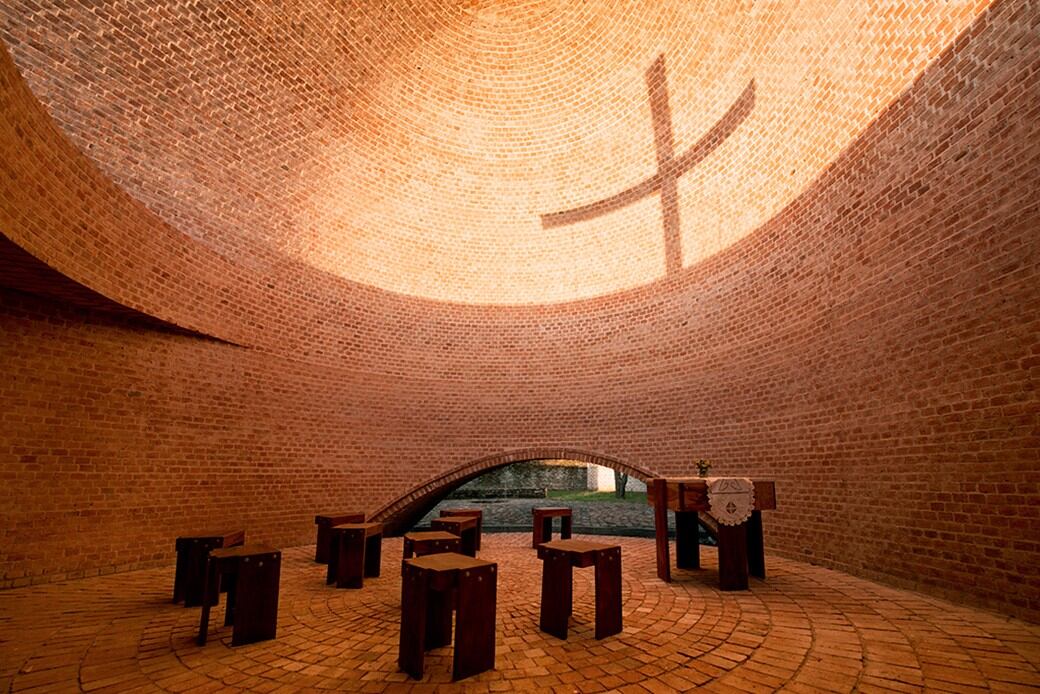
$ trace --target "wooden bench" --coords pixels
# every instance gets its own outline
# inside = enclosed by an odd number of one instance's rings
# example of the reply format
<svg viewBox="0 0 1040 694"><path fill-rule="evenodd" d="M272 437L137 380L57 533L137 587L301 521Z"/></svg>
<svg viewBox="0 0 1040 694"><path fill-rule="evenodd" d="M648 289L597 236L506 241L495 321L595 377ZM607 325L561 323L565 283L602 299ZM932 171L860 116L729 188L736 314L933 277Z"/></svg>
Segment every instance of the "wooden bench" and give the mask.
<svg viewBox="0 0 1040 694"><path fill-rule="evenodd" d="M408 559L414 556L420 557L432 554L447 552L461 552L461 538L454 534L443 531L421 531L404 534L403 558Z"/></svg>
<svg viewBox="0 0 1040 694"><path fill-rule="evenodd" d="M439 553L428 556L404 560L402 568L401 622L399 648L399 664L402 670L417 679L422 678L424 670L424 655L427 650L452 644L452 614L455 609L455 630L452 679L456 681L494 668L496 634L497 564L472 558L458 553Z"/></svg>
<svg viewBox="0 0 1040 694"><path fill-rule="evenodd" d="M317 527L317 533L315 555L315 561L319 563L328 563L330 554L330 528L336 525L352 523L365 523L365 512L344 512L331 514L320 514L315 516L315 523Z"/></svg>
<svg viewBox="0 0 1040 694"><path fill-rule="evenodd" d="M724 591L748 589L748 575L763 579L766 575L761 511L776 509L775 482L754 480L755 505L749 519L740 525L728 525L717 523L708 513L709 507L706 479L686 478L668 479L658 478L648 482L648 503L654 507L657 557L657 574L662 580L671 581L671 571L667 525L667 511L674 511L676 530L676 566L683 569L695 569L700 568L699 525L703 525L718 542L719 572L719 588Z"/></svg>
<svg viewBox="0 0 1040 694"><path fill-rule="evenodd" d="M178 537L175 542L177 555L173 594L174 604L184 599L185 607L195 607L201 605L206 575L207 557L212 550L242 545L245 540L245 530L234 530ZM215 604L218 596L214 594L211 604Z"/></svg>
<svg viewBox="0 0 1040 694"><path fill-rule="evenodd" d="M481 546L482 532L482 525L483 511L479 508L453 508L449 509L443 509L439 512L441 517L471 516L477 518L476 537L476 550L480 550Z"/></svg>
<svg viewBox="0 0 1040 694"><path fill-rule="evenodd" d="M560 535L561 539L570 539L572 534L572 509L565 507L532 508L533 520L533 536L532 547L537 549L540 544L551 541L552 537L552 518L561 517L561 530Z"/></svg>
<svg viewBox="0 0 1040 694"><path fill-rule="evenodd" d="M568 633L568 620L572 613L573 587L573 568L595 567L595 639L601 639L618 633L622 630L621 569L621 546L567 539L543 543L538 547L538 556L543 562L540 615L540 629L565 640Z"/></svg>
<svg viewBox="0 0 1040 694"><path fill-rule="evenodd" d="M475 557L479 543L479 537L477 527L477 518L470 516L444 516L431 520L431 530L449 532L460 537L461 543L460 553Z"/></svg>
<svg viewBox="0 0 1040 694"><path fill-rule="evenodd" d="M207 640L211 603L204 599L216 597L223 581L227 586L227 595L224 626L233 625L231 646L236 646L276 638L281 556L281 551L265 545L243 545L237 547L214 550L209 554L202 612L197 640L199 646L205 645Z"/></svg>
<svg viewBox="0 0 1040 694"><path fill-rule="evenodd" d="M376 577L380 576L381 552L381 545L383 529L382 523L337 524L330 528L330 552L326 581L327 585L335 582L337 588L363 588L363 577Z"/></svg>

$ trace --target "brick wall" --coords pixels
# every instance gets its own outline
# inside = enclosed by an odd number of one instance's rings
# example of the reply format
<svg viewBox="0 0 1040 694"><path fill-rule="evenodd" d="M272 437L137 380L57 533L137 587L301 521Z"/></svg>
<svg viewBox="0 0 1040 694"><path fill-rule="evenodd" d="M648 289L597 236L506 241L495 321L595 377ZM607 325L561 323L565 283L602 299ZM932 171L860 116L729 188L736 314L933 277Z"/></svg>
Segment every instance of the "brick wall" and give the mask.
<svg viewBox="0 0 1040 694"><path fill-rule="evenodd" d="M544 461L521 462L501 467L487 473L462 486L459 490L470 492L486 489L504 490L513 489L581 490L587 489L587 465L569 461Z"/></svg>
<svg viewBox="0 0 1040 694"><path fill-rule="evenodd" d="M430 301L356 284L273 254L261 272L184 236L113 184L66 139L19 79L6 55L0 64L0 229L15 243L74 280L143 313L229 342L169 333L6 291L0 304L0 403L0 569L4 585L169 561L175 534L224 522L246 526L252 538L287 545L309 541L313 511L333 507L387 508L427 481L500 452L523 448L576 449L662 474L689 474L695 458L710 458L718 471L776 478L780 508L765 520L772 551L1036 619L1040 617L1038 375L1040 358L1040 33L1032 4L1001 1L989 9L791 205L747 237L699 263L653 284L582 301L540 306L486 306Z"/></svg>

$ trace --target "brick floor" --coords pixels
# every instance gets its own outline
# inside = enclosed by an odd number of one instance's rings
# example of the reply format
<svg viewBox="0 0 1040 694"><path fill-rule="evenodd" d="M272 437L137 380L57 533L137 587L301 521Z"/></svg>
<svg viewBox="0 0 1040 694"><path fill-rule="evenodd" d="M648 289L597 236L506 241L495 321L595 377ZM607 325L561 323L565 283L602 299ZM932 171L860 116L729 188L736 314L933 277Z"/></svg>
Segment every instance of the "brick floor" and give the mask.
<svg viewBox="0 0 1040 694"><path fill-rule="evenodd" d="M592 570L575 571L575 608L569 640L562 642L537 630L540 567L526 533L486 535L482 557L500 562L497 669L454 685L449 684L450 647L428 654L426 680L414 683L396 669L400 583L397 565L402 540L393 537L384 542L383 577L367 580L363 591L339 590L324 585L324 567L313 563L313 547L291 548L284 553L278 639L231 649L229 628L221 628L223 607L214 610L210 643L201 649L193 644L200 611L169 604L173 568L149 570L0 592L0 691L176 692L333 690L354 692L449 691L671 692L701 687L717 692L922 691L1030 691L1040 687L1040 627L804 564L770 557L768 581L753 581L748 592L720 593L715 587L716 550L704 547L705 570L676 573L678 581L667 585L655 578L653 542L642 538L617 538L623 548L624 632L599 642L593 640Z"/></svg>

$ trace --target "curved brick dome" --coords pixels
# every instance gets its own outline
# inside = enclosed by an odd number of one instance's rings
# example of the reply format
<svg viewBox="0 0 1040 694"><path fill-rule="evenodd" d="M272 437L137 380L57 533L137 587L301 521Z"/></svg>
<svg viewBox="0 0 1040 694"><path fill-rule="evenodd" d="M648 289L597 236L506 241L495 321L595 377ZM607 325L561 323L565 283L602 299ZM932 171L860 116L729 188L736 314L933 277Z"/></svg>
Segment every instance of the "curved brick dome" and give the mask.
<svg viewBox="0 0 1040 694"><path fill-rule="evenodd" d="M248 527L251 539L290 547L312 541L314 513L348 507L388 516L418 510L466 478L519 459L574 455L642 475L689 475L697 458L712 459L715 472L776 480L778 504L765 533L769 552L1037 619L1040 609L1036 500L1040 494L1037 370L1040 366L1040 31L1034 2L556 2L279 4L11 2L0 12L0 345L0 587L171 562L174 534L221 526Z"/></svg>
<svg viewBox="0 0 1040 694"><path fill-rule="evenodd" d="M621 3L605 0L351 2L122 3L99 11L91 1L44 4L14 0L3 8L3 35L29 85L69 137L115 182L174 227L239 263L264 268L268 254L286 256L344 278L410 295L470 303L541 303L590 297L642 285L711 256L762 225L793 200L967 26L986 3L970 0L899 4L654 0ZM666 156L665 138L678 161L663 219L657 156ZM585 215L544 217L619 196L623 198ZM701 141L734 106L723 132Z"/></svg>

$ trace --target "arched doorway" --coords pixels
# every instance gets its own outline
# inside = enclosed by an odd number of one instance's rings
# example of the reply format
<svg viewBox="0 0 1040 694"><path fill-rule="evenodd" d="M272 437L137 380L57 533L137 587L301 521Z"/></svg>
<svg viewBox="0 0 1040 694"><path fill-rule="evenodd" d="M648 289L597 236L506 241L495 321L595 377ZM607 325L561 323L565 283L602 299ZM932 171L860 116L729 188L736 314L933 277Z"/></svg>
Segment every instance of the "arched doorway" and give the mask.
<svg viewBox="0 0 1040 694"><path fill-rule="evenodd" d="M495 454L467 463L417 486L404 495L383 506L372 515L373 520L382 522L388 535L399 534L413 525L448 494L472 479L497 468L517 462L544 459L566 459L590 463L612 468L645 482L657 475L652 471L599 454L572 448L539 447Z"/></svg>

